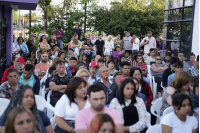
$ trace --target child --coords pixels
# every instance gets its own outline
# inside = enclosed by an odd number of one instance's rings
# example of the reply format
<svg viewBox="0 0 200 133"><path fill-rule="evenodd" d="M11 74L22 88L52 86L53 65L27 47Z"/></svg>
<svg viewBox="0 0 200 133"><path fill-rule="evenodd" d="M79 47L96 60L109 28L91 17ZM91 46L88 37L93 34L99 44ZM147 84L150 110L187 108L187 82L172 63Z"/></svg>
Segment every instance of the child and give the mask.
<svg viewBox="0 0 200 133"><path fill-rule="evenodd" d="M66 69L67 74L70 75L76 70L77 60L75 57L71 57L70 59L70 63L68 67Z"/></svg>

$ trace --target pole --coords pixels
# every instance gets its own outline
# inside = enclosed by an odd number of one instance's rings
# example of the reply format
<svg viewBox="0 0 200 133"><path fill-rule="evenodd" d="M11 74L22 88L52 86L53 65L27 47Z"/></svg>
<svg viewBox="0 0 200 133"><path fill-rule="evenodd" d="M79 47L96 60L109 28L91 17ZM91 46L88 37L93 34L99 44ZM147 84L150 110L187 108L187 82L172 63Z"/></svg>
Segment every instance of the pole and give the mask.
<svg viewBox="0 0 200 133"><path fill-rule="evenodd" d="M29 10L29 36L31 33L31 10Z"/></svg>

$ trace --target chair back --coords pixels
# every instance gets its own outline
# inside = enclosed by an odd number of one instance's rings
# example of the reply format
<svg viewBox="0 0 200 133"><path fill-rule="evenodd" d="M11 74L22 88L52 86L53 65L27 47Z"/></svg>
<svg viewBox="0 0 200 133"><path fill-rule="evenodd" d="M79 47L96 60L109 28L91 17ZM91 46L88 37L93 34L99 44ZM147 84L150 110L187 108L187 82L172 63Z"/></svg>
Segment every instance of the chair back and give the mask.
<svg viewBox="0 0 200 133"><path fill-rule="evenodd" d="M153 103L151 107L153 108L153 111L156 111L157 115L160 115L160 111L162 104L162 97L157 99L153 102Z"/></svg>
<svg viewBox="0 0 200 133"><path fill-rule="evenodd" d="M172 106L168 107L163 111L163 117L168 114L174 111L174 107Z"/></svg>
<svg viewBox="0 0 200 133"><path fill-rule="evenodd" d="M159 124L152 126L149 128L148 129L146 132L147 133L160 133L161 131L161 125Z"/></svg>
<svg viewBox="0 0 200 133"><path fill-rule="evenodd" d="M151 65L147 65L148 72L149 76L152 76L151 71L150 67L151 69Z"/></svg>
<svg viewBox="0 0 200 133"><path fill-rule="evenodd" d="M5 98L0 98L0 116L3 114L10 102L11 101Z"/></svg>
<svg viewBox="0 0 200 133"><path fill-rule="evenodd" d="M46 101L42 96L36 95L35 94L35 98L37 109L38 109L42 111L43 111L46 106Z"/></svg>

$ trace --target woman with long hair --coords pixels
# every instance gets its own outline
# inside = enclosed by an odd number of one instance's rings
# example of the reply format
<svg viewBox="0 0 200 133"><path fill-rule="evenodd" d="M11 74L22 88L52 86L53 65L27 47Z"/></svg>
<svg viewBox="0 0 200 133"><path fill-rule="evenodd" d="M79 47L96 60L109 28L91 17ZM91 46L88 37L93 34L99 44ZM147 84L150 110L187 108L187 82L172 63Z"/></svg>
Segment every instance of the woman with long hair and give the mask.
<svg viewBox="0 0 200 133"><path fill-rule="evenodd" d="M112 59L111 58L112 52L114 48L114 42L112 40L112 36L108 36L108 40L106 41L105 42L105 48L104 55L106 55L106 67L107 65L108 60Z"/></svg>
<svg viewBox="0 0 200 133"><path fill-rule="evenodd" d="M86 86L87 84L83 78L78 77L74 77L69 83L64 93L57 103L55 107L55 122L57 125L55 128L55 132L58 133L75 133L75 118L78 111L89 107L91 106L88 100L87 99L87 90Z"/></svg>
<svg viewBox="0 0 200 133"><path fill-rule="evenodd" d="M28 55L24 58L30 58L32 63L31 64L35 66L37 64L37 60L35 55L36 53L36 51L35 50L31 50L30 49L29 54L26 54Z"/></svg>
<svg viewBox="0 0 200 133"><path fill-rule="evenodd" d="M82 61L85 65L88 70L89 68L89 66L88 55L84 53L82 55Z"/></svg>
<svg viewBox="0 0 200 133"><path fill-rule="evenodd" d="M19 106L23 106L29 109L30 109L33 114L37 125L36 125L39 132L42 133L54 133L54 132L49 119L43 111L38 110L36 105L35 98L33 90L30 86L26 85L20 85L13 94L13 95L9 104L4 112L0 118L0 125L3 129L4 132L4 130L5 122L9 113L14 107Z"/></svg>
<svg viewBox="0 0 200 133"><path fill-rule="evenodd" d="M117 98L113 98L113 99L111 102L109 107L112 108L117 109L119 112L123 121L124 121L124 132L140 132L144 130L146 126L146 108L144 103L142 99L138 97L136 97L137 89L136 91L136 86L134 82L131 78L126 78L128 79L124 79L124 80L121 84Z"/></svg>
<svg viewBox="0 0 200 133"><path fill-rule="evenodd" d="M75 33L70 43L71 45L71 49L73 49L75 53L75 57L76 55L79 56L79 48L81 45L81 43L78 39L78 35Z"/></svg>
<svg viewBox="0 0 200 133"><path fill-rule="evenodd" d="M37 129L36 128L35 118L34 117L31 111L28 109L22 106L18 106L20 107L16 107L12 109L8 115L7 120L6 118L5 128L5 132L8 133L38 133Z"/></svg>
<svg viewBox="0 0 200 133"><path fill-rule="evenodd" d="M40 50L46 50L46 51L50 49L50 46L47 41L47 37L44 35L40 38L40 42L42 43L39 44L40 48Z"/></svg>
<svg viewBox="0 0 200 133"><path fill-rule="evenodd" d="M120 54L121 56L121 51L119 46L116 46L113 53L112 54L113 58L117 63L119 59Z"/></svg>
<svg viewBox="0 0 200 133"><path fill-rule="evenodd" d="M112 133L116 133L115 125L111 117L107 114L99 114L95 116L92 120L90 124L90 126L88 132L89 133L103 133L107 132Z"/></svg>

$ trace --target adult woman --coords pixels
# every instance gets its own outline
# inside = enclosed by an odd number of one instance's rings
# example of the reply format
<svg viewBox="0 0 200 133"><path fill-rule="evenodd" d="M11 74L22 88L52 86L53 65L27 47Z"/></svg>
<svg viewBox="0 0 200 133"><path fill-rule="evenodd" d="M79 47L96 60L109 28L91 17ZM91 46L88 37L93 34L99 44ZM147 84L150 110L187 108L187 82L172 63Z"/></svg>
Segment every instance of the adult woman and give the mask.
<svg viewBox="0 0 200 133"><path fill-rule="evenodd" d="M116 72L118 71L114 69L114 64L115 64L114 60L111 59L107 61L108 68L109 76L109 77L114 75L115 71Z"/></svg>
<svg viewBox="0 0 200 133"><path fill-rule="evenodd" d="M5 132L8 133L36 133L38 132L36 128L36 125L34 117L31 111L28 109L22 106L18 107L16 107L10 111L10 113L8 115L5 126Z"/></svg>
<svg viewBox="0 0 200 133"><path fill-rule="evenodd" d="M131 58L130 65L131 63L130 68L134 67L133 66L134 61L135 63L136 57L138 54L137 52L134 52L131 54Z"/></svg>
<svg viewBox="0 0 200 133"><path fill-rule="evenodd" d="M191 53L189 57L189 61L187 62L190 66L191 67L195 65L196 64L195 59L196 59L195 54Z"/></svg>
<svg viewBox="0 0 200 133"><path fill-rule="evenodd" d="M67 61L65 59L66 55L65 57L65 52L61 51L60 50L57 56L58 58L59 56L62 61Z"/></svg>
<svg viewBox="0 0 200 133"><path fill-rule="evenodd" d="M119 56L121 55L120 47L119 46L115 46L117 47L115 48L113 53L112 54L114 60L117 61L119 60Z"/></svg>
<svg viewBox="0 0 200 133"><path fill-rule="evenodd" d="M79 69L76 74L76 77L80 77L84 79L87 85L86 84L87 88L92 84L88 83L89 76L89 72L85 69Z"/></svg>
<svg viewBox="0 0 200 133"><path fill-rule="evenodd" d="M30 50L29 54L24 58L30 58L32 63L30 64L33 64L35 66L37 64L37 60L35 56L35 52L36 53L34 50Z"/></svg>
<svg viewBox="0 0 200 133"><path fill-rule="evenodd" d="M23 72L24 70L24 65L22 64L18 64L16 68L14 68L18 71L16 72Z"/></svg>
<svg viewBox="0 0 200 133"><path fill-rule="evenodd" d="M68 85L66 91L65 89L65 94L63 94L63 95L57 103L55 107L55 122L57 125L55 128L55 132L58 133L75 133L74 127L75 125L75 121L76 113L80 110L90 107L90 104L88 100L87 99L87 93L86 85L87 85L84 79L79 77L74 77L70 82Z"/></svg>
<svg viewBox="0 0 200 133"><path fill-rule="evenodd" d="M195 65L190 67L189 69L188 67L188 72L194 77L199 76L199 54L197 57L197 60Z"/></svg>
<svg viewBox="0 0 200 133"><path fill-rule="evenodd" d="M177 74L173 80L172 81L169 87L167 87L163 94L162 99L161 116L163 112L167 107L172 106L172 95L177 91L178 93L182 93L190 95L190 83L192 79L192 76L188 73L184 71L182 71L178 73Z"/></svg>
<svg viewBox="0 0 200 133"><path fill-rule="evenodd" d="M82 53L82 61L85 65L88 70L89 68L88 55L84 53L83 55Z"/></svg>
<svg viewBox="0 0 200 133"><path fill-rule="evenodd" d="M164 117L161 121L162 131L162 133L196 133L197 131L198 126L198 122L196 118L193 116L189 116L191 109L191 101L188 95L179 93L173 96L172 104L174 108L175 111L170 113L165 116Z"/></svg>
<svg viewBox="0 0 200 133"><path fill-rule="evenodd" d="M139 82L139 87L138 92L142 93L146 96L147 100L146 106L152 105L151 104L151 103L153 99L153 94L149 84L143 80L142 74L142 70L141 72L140 68L132 68L130 71L130 78L131 76L137 78Z"/></svg>
<svg viewBox="0 0 200 133"><path fill-rule="evenodd" d="M104 55L106 55L106 60L109 61L107 60L111 59L112 52L114 47L114 42L112 41L112 37L110 36L108 36L108 40L106 41L105 42L105 48ZM107 63L106 64L107 66Z"/></svg>
<svg viewBox="0 0 200 133"><path fill-rule="evenodd" d="M44 35L43 35L40 40L41 43L39 44L40 46L40 50L46 50L46 51L50 49L50 46L47 42L47 37Z"/></svg>
<svg viewBox="0 0 200 133"><path fill-rule="evenodd" d="M141 55L137 55L136 58L135 62L134 60L132 66L133 67L140 68L140 69L142 72L143 77L147 77L148 72L147 68L147 64L143 62L143 57Z"/></svg>
<svg viewBox="0 0 200 133"><path fill-rule="evenodd" d="M71 45L71 49L73 49L75 54L75 57L76 55L79 56L79 48L81 45L81 43L78 39L78 35L75 33L73 37L73 38L70 43Z"/></svg>
<svg viewBox="0 0 200 133"><path fill-rule="evenodd" d="M124 122L124 128L125 132L139 132L143 131L146 126L146 108L144 103L142 99L136 96L137 90L136 92L136 87L132 79L128 78L122 82L122 83L120 87L119 93L117 98L113 98L113 99L111 102L109 107L112 108L117 109L119 112Z"/></svg>
<svg viewBox="0 0 200 133"><path fill-rule="evenodd" d="M93 43L92 45L91 40L88 36L86 39L87 39L85 43L84 43L82 48L84 52L84 53L88 55L88 61L91 62L92 57Z"/></svg>
<svg viewBox="0 0 200 133"><path fill-rule="evenodd" d="M18 37L17 42L15 45L16 51L18 53L22 54L29 53L28 47L27 46L24 42L23 38L22 37Z"/></svg>
<svg viewBox="0 0 200 133"><path fill-rule="evenodd" d="M112 133L116 133L115 125L111 117L107 114L99 114L95 116L92 120L90 124L90 126L88 132L89 133L103 133L107 132Z"/></svg>
<svg viewBox="0 0 200 133"><path fill-rule="evenodd" d="M30 86L26 85L22 85L18 87L20 88L16 88L16 91L14 92L10 102L0 119L0 127L1 125L4 129L5 122L8 114L14 107L21 105L31 110L33 114L37 124L37 128L39 132L43 133L47 132L48 133L52 133L54 132L48 117L47 117L45 113L37 109L35 101L35 98L33 90Z"/></svg>

